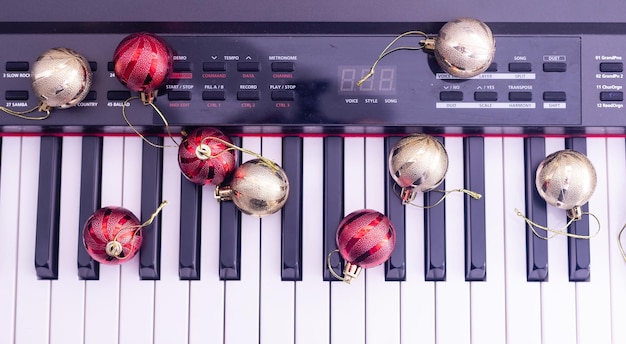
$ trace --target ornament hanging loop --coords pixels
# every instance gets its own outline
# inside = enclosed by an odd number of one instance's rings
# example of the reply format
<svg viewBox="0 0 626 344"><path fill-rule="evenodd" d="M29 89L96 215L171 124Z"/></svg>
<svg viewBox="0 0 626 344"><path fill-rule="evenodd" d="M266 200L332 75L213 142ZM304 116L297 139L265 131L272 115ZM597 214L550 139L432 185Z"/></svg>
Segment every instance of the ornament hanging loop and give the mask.
<svg viewBox="0 0 626 344"><path fill-rule="evenodd" d="M432 47L434 50L434 44L435 40L433 38L429 38L427 34L421 31L408 31L401 34L396 37L386 46L378 57L374 62L371 67L369 73L365 75L365 76L355 84L360 87L365 81L374 75L374 71L377 64L386 56L396 51L403 50L420 50L426 48ZM424 37L424 40L421 40L419 46L404 46L396 47L392 49L391 48L398 40L402 38L411 35L418 35Z"/></svg>
<svg viewBox="0 0 626 344"><path fill-rule="evenodd" d="M47 119L50 115L50 107L42 102L35 107L28 110L22 111L15 111L5 107L0 106L0 110L6 113L22 119L33 120L42 120ZM35 111L43 112L46 114L41 116L28 116L26 115Z"/></svg>
<svg viewBox="0 0 626 344"><path fill-rule="evenodd" d="M201 149L199 152L196 148L196 153L200 159L210 159L218 157L219 155L231 150L237 150L244 153L251 155L259 159L274 171L279 171L280 167L276 163L260 154L242 147L240 147L217 137L209 136L204 137L198 148L206 146L206 149ZM212 155L209 147L204 141L214 140L219 142L223 144L229 148L222 151L216 155ZM201 158L199 154L203 155Z"/></svg>
<svg viewBox="0 0 626 344"><path fill-rule="evenodd" d="M327 265L330 272L336 279L344 282L349 284L358 277L362 269L361 267L347 262L344 268L343 272L344 276L343 277L336 273L333 268L331 264L331 258L334 253L338 253L340 251L337 249L330 252L327 257Z"/></svg>
<svg viewBox="0 0 626 344"><path fill-rule="evenodd" d="M155 92L153 93L147 94L141 91L140 96L134 96L127 99L123 102L122 109L122 114L124 119L127 124L137 135L143 139L143 141L156 148L176 148L180 145L174 138L170 130L169 123L164 115L153 102ZM174 146L168 145L161 145L155 144L146 139L144 135L139 132L130 122L126 114L126 107L130 104L131 100L140 99L144 105L150 105L154 109L161 119L165 126L168 135L171 139L175 145Z"/></svg>
<svg viewBox="0 0 626 344"><path fill-rule="evenodd" d="M571 238L580 239L591 239L599 233L601 225L598 218L592 213L588 212L583 212L579 207L575 207L567 211L568 222L564 226L559 229L552 229L538 224L526 217L516 208L515 209L516 215L522 217L533 232L535 236L544 240L548 240L560 234ZM583 215L588 215L596 221L597 225L597 230L593 234L587 235L582 235L570 233L566 230L573 222L581 219ZM552 233L553 234L545 236L538 233L536 228Z"/></svg>
<svg viewBox="0 0 626 344"><path fill-rule="evenodd" d="M149 219L139 226L139 229L150 225L158 215L161 211L168 203L167 199L166 201L165 199L158 207L155 211L156 212L152 213Z"/></svg>
<svg viewBox="0 0 626 344"><path fill-rule="evenodd" d="M401 189L400 194L398 194L396 189L397 185L394 182L394 191L398 197L402 200L402 205L411 205L420 208L425 209L429 209L434 207L442 203L445 198L451 193L455 192L459 192L464 193L476 200L482 198L481 194L470 190L464 189L440 190L431 190L435 192L439 192L444 194L437 202L431 205L425 206L419 205L412 203L416 196L416 192L410 188L406 187Z"/></svg>
<svg viewBox="0 0 626 344"><path fill-rule="evenodd" d="M122 260L132 256L122 256L123 252L123 247L121 243L117 240L120 235L121 234L131 230L134 232L133 235L134 236L140 235L141 230L145 227L150 225L162 210L164 206L168 204L168 201L164 200L159 206L151 215L149 219L143 223L139 225L133 226L128 226L120 229L114 238L106 244L105 250L108 255L116 258ZM132 246L130 251L134 251L134 245Z"/></svg>
<svg viewBox="0 0 626 344"><path fill-rule="evenodd" d="M623 247L621 243L621 238L622 234L626 228L626 223L621 229L618 234L617 240L618 246L618 247L623 258L626 262L626 254Z"/></svg>

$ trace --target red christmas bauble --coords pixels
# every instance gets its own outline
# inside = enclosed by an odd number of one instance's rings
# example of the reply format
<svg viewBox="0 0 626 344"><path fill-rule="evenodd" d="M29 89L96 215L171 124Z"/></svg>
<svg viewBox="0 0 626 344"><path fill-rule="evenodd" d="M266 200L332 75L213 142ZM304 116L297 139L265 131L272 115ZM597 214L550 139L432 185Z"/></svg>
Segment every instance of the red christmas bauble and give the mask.
<svg viewBox="0 0 626 344"><path fill-rule="evenodd" d="M341 256L349 263L364 268L374 267L383 263L390 257L395 247L396 239L395 229L389 219L383 214L377 211L369 209L365 209L355 211L347 215L340 223L336 235L336 242Z"/></svg>
<svg viewBox="0 0 626 344"><path fill-rule="evenodd" d="M172 50L166 42L155 34L142 32L129 35L122 40L115 50L113 60L115 75L122 84L132 91L151 93L161 87L167 82L173 67L173 54Z"/></svg>
<svg viewBox="0 0 626 344"><path fill-rule="evenodd" d="M140 228L140 222L134 214L125 208L113 206L108 206L96 210L87 220L83 228L83 242L86 249L90 256L95 260L101 263L110 265L119 264L132 258L138 251L142 243L142 238Z"/></svg>
<svg viewBox="0 0 626 344"><path fill-rule="evenodd" d="M188 134L179 146L178 156L179 166L182 173L189 181L199 185L212 184L218 185L228 176L233 173L236 163L236 153L229 146L222 141L232 144L231 140L219 130L211 127L196 128Z"/></svg>

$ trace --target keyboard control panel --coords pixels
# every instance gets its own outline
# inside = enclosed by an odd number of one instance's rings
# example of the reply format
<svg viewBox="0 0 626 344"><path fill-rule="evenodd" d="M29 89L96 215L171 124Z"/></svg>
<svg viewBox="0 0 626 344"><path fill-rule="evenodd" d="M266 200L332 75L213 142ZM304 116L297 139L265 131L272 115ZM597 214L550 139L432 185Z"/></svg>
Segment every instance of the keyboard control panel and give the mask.
<svg viewBox="0 0 626 344"><path fill-rule="evenodd" d="M621 51L602 44L603 38L571 35L539 36L496 35L496 53L494 61L487 71L471 79L458 79L442 71L432 55L424 51L402 50L388 55L377 64L374 75L360 86L355 85L368 72L375 59L394 35L232 35L224 36L163 34L164 38L174 50L174 67L168 83L161 89L155 103L173 127L202 126L262 127L271 132L309 127L324 130L349 127L382 129L414 127L479 128L578 128L590 126L605 128L624 127L626 120L623 114L623 64ZM4 96L3 106L15 111L22 111L36 106L38 102L31 89L29 69L39 54L50 47L64 46L75 50L87 57L94 74L92 89L86 99L74 108L52 111L51 117L43 121L26 120L0 113L0 125L4 131L37 129L45 126L46 130L83 131L105 127L113 131L128 127L122 116L122 108L128 98L135 95L118 82L113 71L111 59L114 50L125 34L58 34L38 35L0 34L0 44L11 47L0 59L0 96ZM162 130L163 122L151 107L132 100L126 110L130 121L139 128ZM399 45L418 46L418 39L406 38ZM597 51L587 51L586 45L598 46Z"/></svg>

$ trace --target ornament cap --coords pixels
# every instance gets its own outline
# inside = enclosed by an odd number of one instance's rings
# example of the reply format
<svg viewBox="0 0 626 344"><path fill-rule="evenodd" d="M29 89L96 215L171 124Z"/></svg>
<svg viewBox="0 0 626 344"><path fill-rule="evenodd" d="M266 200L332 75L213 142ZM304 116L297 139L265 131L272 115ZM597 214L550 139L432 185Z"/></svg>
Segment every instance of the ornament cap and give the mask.
<svg viewBox="0 0 626 344"><path fill-rule="evenodd" d="M575 221L579 220L581 219L583 214L582 209L580 206L576 206L572 208L567 210L566 209L566 213L569 218Z"/></svg>
<svg viewBox="0 0 626 344"><path fill-rule="evenodd" d="M158 90L153 90L155 91L146 91L140 92L140 100L142 101L143 105L146 105L153 104L154 100L157 96L158 94Z"/></svg>
<svg viewBox="0 0 626 344"><path fill-rule="evenodd" d="M422 44L424 49L428 51L434 51L436 46L436 39L434 38L428 38L419 42Z"/></svg>
<svg viewBox="0 0 626 344"><path fill-rule="evenodd" d="M413 190L415 189L411 187L402 187L400 197L402 201L402 204L405 205L412 203L415 199L417 193Z"/></svg>
<svg viewBox="0 0 626 344"><path fill-rule="evenodd" d="M344 276L342 280L347 283L349 284L358 277L362 269L360 266L347 262L344 268L343 273Z"/></svg>
<svg viewBox="0 0 626 344"><path fill-rule="evenodd" d="M123 251L123 248L121 243L115 240L111 241L110 241L106 244L105 251L108 255L112 257L119 258Z"/></svg>
<svg viewBox="0 0 626 344"><path fill-rule="evenodd" d="M223 186L219 186L218 184L215 189L214 197L216 198L218 202L227 201L231 201L232 199L232 189L229 185Z"/></svg>
<svg viewBox="0 0 626 344"><path fill-rule="evenodd" d="M197 146L195 150L196 157L201 160L208 160L211 156L211 149L209 145L202 143Z"/></svg>

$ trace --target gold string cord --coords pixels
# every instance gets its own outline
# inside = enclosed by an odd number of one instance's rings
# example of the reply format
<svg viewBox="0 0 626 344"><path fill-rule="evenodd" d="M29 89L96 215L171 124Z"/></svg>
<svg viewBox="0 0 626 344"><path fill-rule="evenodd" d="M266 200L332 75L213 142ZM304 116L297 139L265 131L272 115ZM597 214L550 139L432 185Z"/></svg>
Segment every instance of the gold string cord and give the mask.
<svg viewBox="0 0 626 344"><path fill-rule="evenodd" d="M8 114L15 116L19 118L30 120L42 120L47 119L50 115L50 107L42 102L35 107L28 110L22 111L17 111L4 107L0 106L0 110ZM45 112L45 115L39 116L27 116L28 113L35 112L33 111Z"/></svg>
<svg viewBox="0 0 626 344"><path fill-rule="evenodd" d="M250 155L254 156L259 159L269 167L273 170L276 171L280 170L280 167L276 163L260 154L242 147L240 147L229 142L216 137L211 136L203 137L201 142L204 143L210 140L215 140L225 145L229 148L215 155L210 152L203 152L204 156L205 156L209 159L218 157L222 153L233 150L237 150Z"/></svg>
<svg viewBox="0 0 626 344"><path fill-rule="evenodd" d="M109 250L109 244L113 243L114 246L119 247L119 251L115 254L111 255L116 258L122 260L126 259L130 256L125 256L121 257L118 255L122 253L121 248L121 244L117 240L123 231L126 232L130 230L134 230L133 236L139 235L141 231L144 227L149 226L155 219L164 207L168 204L168 200L164 200L150 217L147 221L139 225L130 226L126 226L120 229L111 242L107 243L107 254ZM134 240L130 250L132 251L135 249Z"/></svg>
<svg viewBox="0 0 626 344"><path fill-rule="evenodd" d="M435 203L431 205L426 206L420 205L413 203L406 203L418 208L427 209L433 208L443 202L446 197L451 193L455 192L459 192L464 193L476 200L477 200L483 197L480 193L465 189L440 190L439 189L435 190L431 190L430 192L438 192L443 193L443 196ZM401 197L397 190L398 185L394 182L393 189L395 194L401 199Z"/></svg>
<svg viewBox="0 0 626 344"><path fill-rule="evenodd" d="M390 49L392 45L396 43L400 39L407 36L412 35L418 35L422 36L426 39L428 39L428 35L421 31L407 31L394 38L384 49L372 65L368 74L364 76L361 80L356 83L357 86L361 86L367 79L374 75L374 70L377 64L386 56L396 51L403 50L419 50L423 49L426 45L425 41L420 41L420 46L403 46L397 47Z"/></svg>
<svg viewBox="0 0 626 344"><path fill-rule="evenodd" d="M618 247L623 258L626 262L626 254L623 247L622 248L621 239L622 234L626 228L626 223L621 229L618 234L617 240L618 246Z"/></svg>
<svg viewBox="0 0 626 344"><path fill-rule="evenodd" d="M130 128L140 137L147 143L152 146L156 148L176 148L180 145L174 138L170 130L169 123L164 115L152 101L152 99L147 100L142 92L142 96L134 96L129 98L124 101L122 108L122 114L124 119ZM174 146L168 145L161 145L155 144L146 139L130 122L126 114L126 108L130 102L136 99L141 99L144 105L150 105L157 113L163 122L167 131L168 135L174 143Z"/></svg>
<svg viewBox="0 0 626 344"><path fill-rule="evenodd" d="M539 225L523 215L516 207L515 209L516 215L522 217L536 236L541 239L548 240L558 235L562 235L573 238L580 239L590 239L598 234L600 230L600 223L597 217L593 213L587 212L582 212L581 215L588 215L593 218L594 218L597 224L597 230L593 234L587 235L582 235L570 233L566 229L575 221L578 219L568 216L569 220L564 226L559 229L552 229L545 226ZM547 231L553 234L546 236L542 235L537 232L536 228L538 228Z"/></svg>

